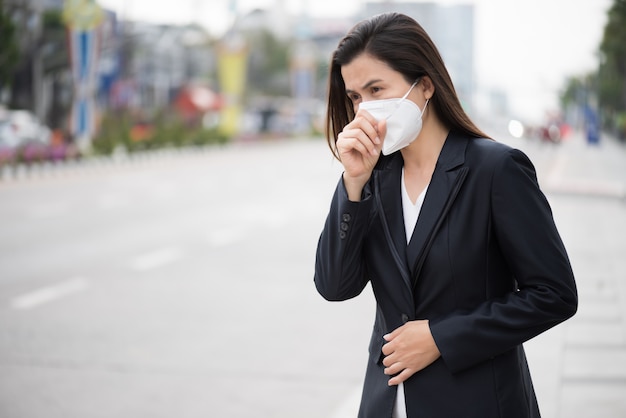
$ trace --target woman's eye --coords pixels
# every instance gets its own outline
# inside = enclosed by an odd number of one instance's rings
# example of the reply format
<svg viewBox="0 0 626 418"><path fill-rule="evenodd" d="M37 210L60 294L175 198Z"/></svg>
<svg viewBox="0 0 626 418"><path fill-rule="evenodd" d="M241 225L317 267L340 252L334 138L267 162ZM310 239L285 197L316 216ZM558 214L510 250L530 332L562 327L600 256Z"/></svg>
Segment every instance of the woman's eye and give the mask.
<svg viewBox="0 0 626 418"><path fill-rule="evenodd" d="M360 99L360 96L357 94L350 94L349 97L351 101L356 102Z"/></svg>

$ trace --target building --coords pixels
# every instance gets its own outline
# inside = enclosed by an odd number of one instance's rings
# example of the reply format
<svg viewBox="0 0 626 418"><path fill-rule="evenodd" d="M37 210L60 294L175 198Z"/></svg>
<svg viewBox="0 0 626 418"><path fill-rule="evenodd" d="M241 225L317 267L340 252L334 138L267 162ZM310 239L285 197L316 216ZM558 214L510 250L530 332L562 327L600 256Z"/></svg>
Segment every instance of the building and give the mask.
<svg viewBox="0 0 626 418"><path fill-rule="evenodd" d="M148 110L163 108L170 104L177 91L188 82L206 79L209 74L215 70L215 57L210 48L208 35L205 30L196 25L160 25L138 22L124 22L119 34L122 44L127 43L126 48L121 47L122 59L120 78L133 81L138 96L133 99L133 106Z"/></svg>
<svg viewBox="0 0 626 418"><path fill-rule="evenodd" d="M474 6L470 4L443 5L432 2L367 1L363 3L355 16L340 18L305 18L306 26L307 45L313 50L319 69L315 90L315 97L323 98L326 92L326 80L324 76L332 53L340 40L358 21L380 13L394 11L406 14L417 20L424 28L435 42L444 60L462 104L468 113L472 114L476 106L476 89L474 51ZM264 11L258 10L241 19L238 28L253 26L257 28L263 27L273 31L280 30L280 34L291 33L292 38L297 39L302 37L299 28L302 24L303 18L285 18L281 25L276 24L276 9L280 9L282 2L277 2L272 10Z"/></svg>
<svg viewBox="0 0 626 418"><path fill-rule="evenodd" d="M56 28L44 28L44 14L50 10L62 10L63 0L5 0L1 3L2 11L12 19L16 29L20 56L12 78L12 85L4 91L0 91L0 100L6 102L12 107L31 110L41 120L46 120L51 112L55 86L62 82L67 76L61 67L67 60L66 51L58 51L60 45L65 45L64 33Z"/></svg>

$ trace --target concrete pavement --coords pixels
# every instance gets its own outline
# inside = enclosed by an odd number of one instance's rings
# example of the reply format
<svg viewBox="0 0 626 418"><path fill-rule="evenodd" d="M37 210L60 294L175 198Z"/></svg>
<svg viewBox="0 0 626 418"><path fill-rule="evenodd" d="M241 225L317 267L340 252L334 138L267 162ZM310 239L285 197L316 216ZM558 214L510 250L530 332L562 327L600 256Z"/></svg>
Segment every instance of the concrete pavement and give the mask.
<svg viewBox="0 0 626 418"><path fill-rule="evenodd" d="M573 318L526 344L531 368L543 416L549 418L583 418L590 417L617 418L626 416L626 315L626 178L626 147L605 136L599 146L588 146L581 134L573 136L559 146L547 151L545 147L528 148L529 156L547 165L538 168L540 181L552 205L557 223L569 253L576 277L579 293L579 310ZM546 152L552 155L548 162L545 158Z"/></svg>

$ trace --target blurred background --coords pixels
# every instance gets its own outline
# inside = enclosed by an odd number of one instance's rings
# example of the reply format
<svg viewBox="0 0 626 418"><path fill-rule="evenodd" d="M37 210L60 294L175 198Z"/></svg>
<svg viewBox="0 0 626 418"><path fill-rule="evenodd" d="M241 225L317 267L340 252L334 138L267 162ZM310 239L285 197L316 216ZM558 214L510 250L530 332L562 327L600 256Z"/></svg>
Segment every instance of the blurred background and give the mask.
<svg viewBox="0 0 626 418"><path fill-rule="evenodd" d="M322 129L328 60L339 39L359 19L390 9L410 14L420 21L440 48L467 112L480 121L503 124L512 120L529 135L557 141L570 129L606 130L624 139L624 116L623 19L616 1L612 20L608 18L612 0L529 2L477 0L470 2L378 2L344 1L339 5L302 0L212 1L185 0L157 5L146 0L56 1L29 1L3 0L1 15L0 118L3 162L75 158L86 153L106 154L161 147L296 135L317 135Z"/></svg>
<svg viewBox="0 0 626 418"><path fill-rule="evenodd" d="M359 20L384 11L402 11L420 22L438 45L466 111L490 135L529 154L571 258L579 287L580 309L574 318L525 344L543 417L553 418L626 417L626 405L626 163L626 0L441 0L433 1L195 0L0 0L0 418L184 417L339 418L356 417L375 305L369 286L363 296L339 304L323 301L312 284L315 248L341 168L323 139L326 84L330 55L343 35Z"/></svg>

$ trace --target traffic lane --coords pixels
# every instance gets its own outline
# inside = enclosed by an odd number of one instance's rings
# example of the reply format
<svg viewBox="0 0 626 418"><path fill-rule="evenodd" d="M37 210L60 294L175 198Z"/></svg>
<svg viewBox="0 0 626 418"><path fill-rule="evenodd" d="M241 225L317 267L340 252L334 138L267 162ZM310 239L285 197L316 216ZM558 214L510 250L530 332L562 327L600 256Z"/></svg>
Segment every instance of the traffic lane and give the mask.
<svg viewBox="0 0 626 418"><path fill-rule="evenodd" d="M365 359L368 331L357 304L328 304L315 294L311 272L302 266L312 266L313 241L304 247L293 244L304 236L317 233L317 228L302 229L292 224L276 229L248 234L245 240L215 249L194 245L197 253L181 261L132 276L99 280L85 293L23 313L16 333L36 338L10 342L15 351L3 350L2 358L10 363L6 377L16 365L29 364L26 373L18 374L13 382L34 379L37 392L46 394L75 411L59 391L80 387L78 380L84 382L80 402L95 405L109 398L121 397L129 412L150 407L149 396L174 395L169 384L177 380L183 394L172 397L171 404L161 403L152 416L166 416L177 408L179 400L195 390L184 386L184 379L190 385L202 384L211 400L209 410L203 408L207 398L186 401L199 412L223 411L226 416L248 416L254 411L260 416L291 416L308 402L307 412L298 416L325 416L358 383ZM51 387L45 381L52 369L59 371L61 382ZM163 385L143 385L147 373ZM337 353L335 347L351 345L355 348ZM237 389L250 384L257 386L253 392ZM116 374L122 382L110 385ZM177 376L168 383L167 375ZM372 307L369 299L365 310Z"/></svg>
<svg viewBox="0 0 626 418"><path fill-rule="evenodd" d="M142 167L113 165L102 171L85 168L76 177L44 179L17 185L0 185L0 195L6 204L0 207L0 225L6 237L0 244L0 266L6 267L17 264L19 272L26 272L32 265L33 255L37 255L40 264L75 255L75 260L90 255L90 243L98 244L98 240L141 237L135 233L137 229L149 232L141 225L145 218L162 216L164 225L154 225L157 232L176 222L185 222L188 210L202 210L208 222L214 220L219 224L212 228L215 241L228 240L230 235L240 234L242 223L254 221L263 222L281 222L284 216L297 216L292 207L292 196L302 203L296 210L308 210L316 204L314 190L299 194L298 190L312 176L319 175L319 167L315 167L316 154L325 155L324 145L319 141L287 146L236 148L219 149L197 156L175 156L155 166ZM304 162L293 161L294 146L296 152L309 156ZM273 209L257 215L256 207ZM78 242L65 248L60 247L73 241ZM109 223L105 228L100 228L100 223ZM235 214L238 218L233 220L230 214Z"/></svg>
<svg viewBox="0 0 626 418"><path fill-rule="evenodd" d="M28 373L18 373L12 381L36 386L44 397L62 396L63 391L82 387L74 378L50 388L45 378L56 371L65 376L77 369L80 380L109 381L111 372L139 373L135 386L145 373L193 374L200 370L209 388L224 390L224 396L218 396L210 404L213 409L219 400L231 398L244 379L266 382L267 393L255 399L248 393L235 403L226 401L223 408L240 410L244 404L255 410L262 404L270 416L280 416L281 407L289 417L294 413L288 405L302 407L303 396L311 401L311 416L327 415L328 405L317 396L324 391L330 405L343 396L339 387L350 386L361 373L362 365L354 368L355 375L350 377L349 360L357 358L348 350L343 355L335 353L332 342L351 340L354 324L366 322L353 320L338 328L324 327L324 316L335 312L313 292L312 271L301 277L303 264L311 267L314 246L323 217L307 223L307 212L292 206L288 213L300 213L289 220L268 212L277 208L272 203L253 210L254 216L242 217L246 209L232 211L241 228L242 219L248 219L251 231L239 235L243 245L234 240L235 235L222 232L217 240L214 227L208 235L207 248L202 245L203 231L187 247L201 251L197 256L182 257L167 264L152 263L154 270L136 270L131 277L103 251L102 263L90 262L93 274L89 287L80 294L26 310L12 311L2 318L12 325L5 327L3 356L8 374L28 364ZM128 410L146 408L146 386L135 387L130 381L130 397L138 401L123 400ZM107 391L86 384L83 398L104 401L107 393L117 398L119 385ZM323 314L311 313L301 301L308 296L311 302L324 305ZM299 252L294 245L310 232L309 248ZM292 192L278 194L288 201L303 202ZM180 265L194 266L194 260L207 260L207 253L216 257L188 270ZM279 239L276 232L288 228L286 239ZM309 216L324 213L307 205ZM338 316L332 315L326 323L341 324ZM297 226L315 224L306 234ZM290 401L285 402L282 394L290 388ZM2 391L9 398L16 385ZM367 344L363 340L358 346L363 352ZM297 286L303 286L301 294L296 293ZM202 401L193 404L200 410ZM193 224L193 217L183 216ZM357 335L367 339L367 332ZM324 207L330 196L324 196ZM260 219L271 219L265 225ZM40 374L43 382L33 377ZM234 287L223 289L224 283ZM298 259L305 253L307 260ZM310 196L311 188L305 190ZM233 358L239 361L224 361Z"/></svg>
<svg viewBox="0 0 626 418"><path fill-rule="evenodd" d="M104 176L83 178L83 182L75 179L51 181L36 185L26 184L19 190L11 195L7 190L0 191L5 199L13 205L13 213L2 212L2 227L7 239L1 243L0 262L4 271L11 267L18 276L3 274L3 282L12 277L17 280L26 275L34 275L40 267L43 271L54 272L64 264L87 262L106 248L114 248L128 241L148 238L153 241L160 239L158 235L170 224L176 224L176 196L165 197L155 192L162 189L162 184L171 180L158 173L152 175L149 182L145 181L146 173L140 173L138 182L137 173L119 173L111 172ZM162 217L163 223L152 228L143 228L156 217ZM63 208L51 211L45 207ZM165 216L168 210L172 212L167 220Z"/></svg>

